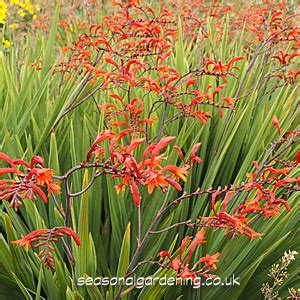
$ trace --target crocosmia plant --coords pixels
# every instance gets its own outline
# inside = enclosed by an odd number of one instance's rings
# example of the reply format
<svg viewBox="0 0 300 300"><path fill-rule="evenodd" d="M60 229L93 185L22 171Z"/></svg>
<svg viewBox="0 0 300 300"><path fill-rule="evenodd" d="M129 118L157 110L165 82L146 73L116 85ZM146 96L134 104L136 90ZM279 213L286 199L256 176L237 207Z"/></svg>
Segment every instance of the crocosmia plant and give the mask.
<svg viewBox="0 0 300 300"><path fill-rule="evenodd" d="M300 195L300 110L299 106L300 60L300 7L295 1L223 1L219 0L155 1L126 0L106 1L26 1L9 0L0 2L0 28L2 43L0 54L0 229L0 299L276 299L280 297L297 300L299 292L297 263L291 264L300 249L298 204Z"/></svg>

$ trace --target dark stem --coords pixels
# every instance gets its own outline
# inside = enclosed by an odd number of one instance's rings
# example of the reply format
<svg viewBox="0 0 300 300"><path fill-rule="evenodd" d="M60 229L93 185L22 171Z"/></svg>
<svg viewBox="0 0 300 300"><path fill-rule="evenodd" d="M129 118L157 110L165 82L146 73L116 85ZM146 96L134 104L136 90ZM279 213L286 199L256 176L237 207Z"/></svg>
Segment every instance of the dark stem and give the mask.
<svg viewBox="0 0 300 300"><path fill-rule="evenodd" d="M140 248L141 242L141 208L139 204L138 209L138 248Z"/></svg>
<svg viewBox="0 0 300 300"><path fill-rule="evenodd" d="M170 192L170 188L169 188L166 194L163 202L160 209L159 210L148 229L143 238L140 244L140 247L137 248L130 262L125 276L123 277L128 277L130 273L135 266L135 265L137 262L143 248L151 232L161 218L163 214L162 215L163 210L168 198ZM121 285L117 294L115 298L113 299L119 299L122 292L124 286L122 285Z"/></svg>

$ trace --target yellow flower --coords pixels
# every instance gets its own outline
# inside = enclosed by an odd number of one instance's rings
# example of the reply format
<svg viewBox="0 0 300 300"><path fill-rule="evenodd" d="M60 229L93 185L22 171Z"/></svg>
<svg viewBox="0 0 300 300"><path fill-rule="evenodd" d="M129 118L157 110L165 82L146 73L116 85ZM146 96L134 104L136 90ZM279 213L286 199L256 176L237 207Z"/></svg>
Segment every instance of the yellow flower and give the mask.
<svg viewBox="0 0 300 300"><path fill-rule="evenodd" d="M38 4L35 5L35 10L38 11L40 11L40 5Z"/></svg>
<svg viewBox="0 0 300 300"><path fill-rule="evenodd" d="M23 9L19 9L18 12L21 17L24 17L25 15L25 13Z"/></svg>
<svg viewBox="0 0 300 300"><path fill-rule="evenodd" d="M0 24L5 24L5 20L6 16L7 6L5 2L4 1L0 1Z"/></svg>
<svg viewBox="0 0 300 300"><path fill-rule="evenodd" d="M4 41L2 42L4 47L8 49L8 47L9 49L11 44L10 41L5 39L6 40L2 40Z"/></svg>
<svg viewBox="0 0 300 300"><path fill-rule="evenodd" d="M25 9L31 14L35 13L34 12L33 7L30 3L26 3L28 4L25 4Z"/></svg>
<svg viewBox="0 0 300 300"><path fill-rule="evenodd" d="M17 29L19 27L18 24L14 23L12 23L9 27L12 29Z"/></svg>
<svg viewBox="0 0 300 300"><path fill-rule="evenodd" d="M6 3L4 1L0 1L0 10L6 11L7 7Z"/></svg>

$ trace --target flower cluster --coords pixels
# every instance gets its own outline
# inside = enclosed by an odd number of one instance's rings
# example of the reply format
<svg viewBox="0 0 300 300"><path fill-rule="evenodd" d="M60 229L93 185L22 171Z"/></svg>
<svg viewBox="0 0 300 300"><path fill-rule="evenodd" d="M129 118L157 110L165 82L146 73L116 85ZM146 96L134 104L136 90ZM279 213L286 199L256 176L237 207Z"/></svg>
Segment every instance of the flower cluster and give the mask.
<svg viewBox="0 0 300 300"><path fill-rule="evenodd" d="M16 8L17 10L18 15L23 18L24 17L27 15L31 16L32 19L36 19L37 17L36 13L40 11L40 6L41 5L37 4L34 5L31 0L26 0L22 1L18 0L10 0L10 4Z"/></svg>
<svg viewBox="0 0 300 300"><path fill-rule="evenodd" d="M218 189L211 188L203 190L199 188L194 192L190 194L184 193L176 199L172 201L163 209L162 214L168 213L170 209L185 199L206 194L211 198L211 211L208 216L199 216L195 221L189 220L177 223L163 229L156 231L151 231L152 234L162 233L180 225L184 225L191 228L199 227L202 228L218 228L225 229L225 235L230 234L233 238L239 235L244 235L252 239L262 236L265 233L260 233L253 229L254 222L261 217L268 219L276 216L284 210L290 211L291 207L288 201L291 193L299 191L300 181L300 177L292 176L295 172L300 163L300 151L298 151L294 160L279 160L278 157L291 146L299 141L299 131L291 131L283 136L278 142L273 143L267 152L282 146L281 153L271 157L267 162L267 155L264 161L260 166L257 161L252 162L257 172L247 174L249 182L217 188Z"/></svg>
<svg viewBox="0 0 300 300"><path fill-rule="evenodd" d="M200 230L196 235L189 248L186 260L183 256L185 249L192 238L188 236L182 240L179 252L179 258L172 259L172 258L169 252L164 250L158 253L158 255L162 261L166 258L168 259L168 263L160 266L164 268L167 267L172 269L177 272L177 277L179 281L190 279L194 279L200 276L209 277L214 276L208 273L216 269L217 269L216 263L219 262L218 258L220 255L220 253L216 253L213 255L206 254L206 256L202 257L190 268L190 264L191 258L195 249L198 245L203 244L207 242L205 238L205 230ZM200 269L199 264L203 263Z"/></svg>
<svg viewBox="0 0 300 300"><path fill-rule="evenodd" d="M200 225L208 228L215 227L227 229L226 234L238 235L243 234L253 239L262 235L251 228L250 225L256 218L262 216L266 219L276 216L285 208L290 212L291 208L286 198L287 194L280 195L279 190L296 191L300 183L300 177L296 178L288 176L300 163L300 151L298 151L297 156L294 161L283 161L271 160L268 164L260 166L257 161L252 162L257 172L247 174L250 182L244 184L238 189L226 190L224 199L217 199L218 196L224 194L224 190L217 190L213 192L211 197L213 216L203 217L199 218ZM290 132L287 137L279 141L279 145L290 139L297 138L300 134L296 132ZM236 206L235 202L241 191L246 191L246 199ZM219 205L216 205L219 200Z"/></svg>
<svg viewBox="0 0 300 300"><path fill-rule="evenodd" d="M52 177L55 173L52 169L44 168L44 161L42 157L37 156L33 156L30 163L20 159L13 159L3 153L0 153L0 159L6 162L10 166L8 167L0 168L0 176L11 174L10 175L14 178L10 179L0 179L0 199L2 200L9 201L9 206L17 209L19 205L23 205L22 200L26 198L30 200L36 200L38 196L46 203L48 202L48 198L51 192L56 193L60 193L60 187L59 182L55 182ZM43 191L43 187L47 189L48 195ZM21 167L25 168L22 172Z"/></svg>
<svg viewBox="0 0 300 300"><path fill-rule="evenodd" d="M151 125L158 119L154 118L140 118L144 113L144 104L141 99L135 98L129 100L129 103L125 103L121 96L117 94L110 94L110 97L118 102L117 104L111 103L104 104L99 106L104 113L105 111L105 121L108 127L112 128L116 127L119 131L118 134L118 138L121 138L125 136L130 136L131 138L138 137L142 134L146 134L146 127Z"/></svg>
<svg viewBox="0 0 300 300"><path fill-rule="evenodd" d="M295 260L295 256L299 253L296 251L287 250L289 251L287 253L286 251L280 260L280 264L274 264L268 275L269 276L273 278L273 284L271 285L268 283L263 283L261 290L261 291L265 298L270 299L280 298L279 297L279 292L275 289L280 286L284 283L284 281L288 276L289 275L287 271L288 266ZM293 291L296 295L296 290L291 289L290 293L291 295ZM288 297L288 299L298 299L292 297Z"/></svg>
<svg viewBox="0 0 300 300"><path fill-rule="evenodd" d="M120 184L116 186L117 193L123 191L126 186L130 188L131 193L136 206L140 206L141 199L139 191L139 185L143 186L147 186L149 195L153 192L154 187L161 188L165 193L170 185L181 191L182 189L179 183L180 179L185 182L188 169L193 165L194 161L201 163L201 159L195 154L201 144L196 144L193 149L190 159L190 164L186 164L182 167L172 165L162 166L162 162L165 157L165 153L160 153L176 138L171 136L163 136L157 143L153 143L147 146L143 153L142 159L139 163L134 156L133 151L145 142L145 138L135 139L127 146L122 145L122 139L123 135L116 134L108 130L100 132L88 152L87 158L83 163L83 165L89 162L94 154L98 162L103 161L100 166L104 169L103 174L111 174L113 178L117 178L121 179ZM105 141L109 141L109 158L105 156L105 149L101 144ZM186 161L180 148L175 146L175 150L179 152L185 163Z"/></svg>
<svg viewBox="0 0 300 300"><path fill-rule="evenodd" d="M53 243L57 242L58 240L66 235L71 236L74 240L77 246L80 246L80 240L77 234L70 228L62 226L58 226L60 227L55 227L51 229L39 229L31 232L27 235L18 240L11 242L14 244L24 247L27 252L31 247L36 248L42 248L38 254L40 260L47 268L54 269L55 265L54 264L54 255L53 253L55 250Z"/></svg>
<svg viewBox="0 0 300 300"><path fill-rule="evenodd" d="M6 28L9 29L15 30L19 28L23 29L26 22L36 19L38 14L40 10L40 4L33 4L31 0L23 0L25 1L17 0L10 0L8 1L0 1L0 27L7 24ZM9 40L4 40L3 44L5 48L9 48Z"/></svg>

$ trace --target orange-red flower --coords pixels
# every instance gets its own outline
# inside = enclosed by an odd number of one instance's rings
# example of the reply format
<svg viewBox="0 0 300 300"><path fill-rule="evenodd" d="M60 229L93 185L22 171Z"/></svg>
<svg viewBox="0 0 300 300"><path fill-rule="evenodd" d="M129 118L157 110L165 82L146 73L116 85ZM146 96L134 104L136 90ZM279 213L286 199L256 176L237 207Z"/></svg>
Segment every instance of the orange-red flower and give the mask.
<svg viewBox="0 0 300 300"><path fill-rule="evenodd" d="M279 121L276 115L275 114L272 120L273 125L277 128L279 136L281 134L281 130L280 126Z"/></svg>
<svg viewBox="0 0 300 300"><path fill-rule="evenodd" d="M181 192L180 181L187 182L186 176L189 172L190 165L186 165L182 167L171 165L162 166L162 162L165 157L164 153L160 153L176 138L172 136L164 136L156 143L148 145L144 151L141 162L137 161L133 154L134 150L146 143L146 138L134 139L126 146L123 145L123 137L106 130L98 134L98 136L88 152L87 159L82 163L84 164L91 159L97 148L100 147L99 143L103 143L105 140L109 140L109 158L102 157L106 164L103 167L108 169L104 172L111 174L113 178L120 178L122 180L116 188L118 193L124 190L126 186L130 188L131 193L136 206L139 206L141 199L139 191L139 186L146 186L150 195L156 187L166 192L169 184ZM201 162L201 159L195 153L201 144L196 144L192 151L191 164L195 161ZM185 164L186 163L182 151L175 145L175 149L182 155Z"/></svg>
<svg viewBox="0 0 300 300"><path fill-rule="evenodd" d="M60 227L55 227L51 229L39 229L31 232L27 235L18 240L10 242L17 245L23 247L27 252L33 246L33 248L42 248L38 255L41 261L47 268L54 269L54 254L55 249L52 244L58 241L60 237L67 235L72 237L77 245L80 246L80 240L77 234L70 228L63 226L58 226Z"/></svg>
<svg viewBox="0 0 300 300"><path fill-rule="evenodd" d="M216 269L216 263L220 261L217 259L220 255L220 253L217 253L211 256L207 254L206 256L199 259L196 264L194 264L193 268L189 268L189 264L193 253L197 245L206 243L205 234L205 230L200 230L196 235L189 249L187 258L184 262L183 257L183 253L188 244L191 240L191 237L187 236L182 240L180 248L180 253L179 258L175 258L174 261L169 253L169 252L164 250L158 253L158 256L162 259L167 258L169 262L165 265L176 271L178 280L181 281L190 278L195 278L202 275L207 275L208 271ZM197 266L200 262L204 262L204 266L199 270L195 270Z"/></svg>
<svg viewBox="0 0 300 300"><path fill-rule="evenodd" d="M10 207L14 206L16 210L20 204L22 206L22 201L25 197L30 200L36 200L38 195L47 204L50 192L56 193L60 193L60 183L53 180L53 176L55 173L52 169L44 168L44 161L42 157L38 156L33 156L30 163L20 159L12 159L3 153L0 153L0 159L3 160L10 165L10 168L0 168L0 176L10 174L15 177L12 179L6 179L0 180L0 194L1 200L10 201ZM48 188L48 197L47 197L42 188Z"/></svg>
<svg viewBox="0 0 300 300"><path fill-rule="evenodd" d="M211 118L211 114L210 113L205 111L201 111L199 110L200 111L196 111L192 114L196 117L204 124L206 124L209 118Z"/></svg>
<svg viewBox="0 0 300 300"><path fill-rule="evenodd" d="M201 258L200 258L198 262L201 263L199 262L204 262L204 268L210 268L214 270L215 269L217 269L217 267L215 263L219 262L218 258L220 255L220 253L217 253L213 255L206 254L206 256Z"/></svg>

